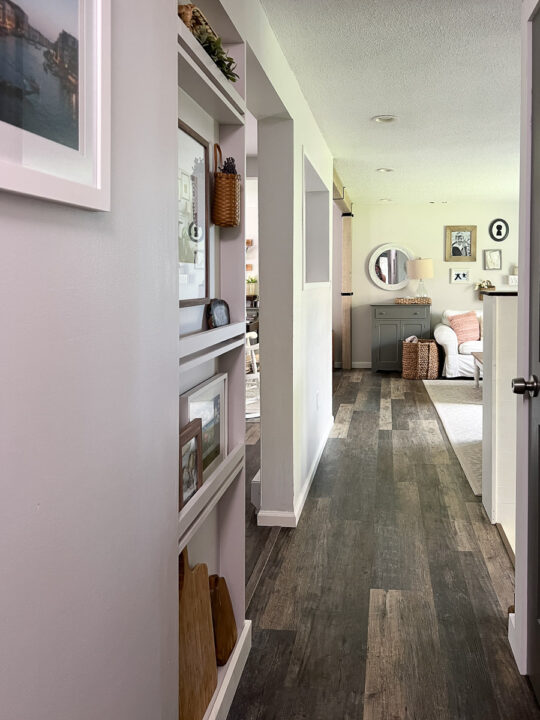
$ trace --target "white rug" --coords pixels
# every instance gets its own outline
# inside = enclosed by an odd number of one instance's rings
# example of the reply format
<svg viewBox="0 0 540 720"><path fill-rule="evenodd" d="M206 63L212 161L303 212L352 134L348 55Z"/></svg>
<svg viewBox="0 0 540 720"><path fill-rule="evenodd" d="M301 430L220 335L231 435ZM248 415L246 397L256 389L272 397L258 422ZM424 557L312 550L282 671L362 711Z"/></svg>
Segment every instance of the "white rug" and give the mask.
<svg viewBox="0 0 540 720"><path fill-rule="evenodd" d="M474 380L423 380L424 384L442 422L448 437L470 485L475 495L480 496L482 492L482 388L474 388Z"/></svg>

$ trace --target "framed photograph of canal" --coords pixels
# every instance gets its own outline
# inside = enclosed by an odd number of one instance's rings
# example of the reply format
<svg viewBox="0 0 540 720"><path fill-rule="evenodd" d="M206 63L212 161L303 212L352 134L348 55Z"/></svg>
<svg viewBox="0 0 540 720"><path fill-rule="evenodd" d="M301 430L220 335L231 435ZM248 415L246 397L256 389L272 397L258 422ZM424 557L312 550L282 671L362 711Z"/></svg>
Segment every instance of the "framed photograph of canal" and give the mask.
<svg viewBox="0 0 540 720"><path fill-rule="evenodd" d="M97 210L110 210L110 0L15 0L0 0L0 189Z"/></svg>

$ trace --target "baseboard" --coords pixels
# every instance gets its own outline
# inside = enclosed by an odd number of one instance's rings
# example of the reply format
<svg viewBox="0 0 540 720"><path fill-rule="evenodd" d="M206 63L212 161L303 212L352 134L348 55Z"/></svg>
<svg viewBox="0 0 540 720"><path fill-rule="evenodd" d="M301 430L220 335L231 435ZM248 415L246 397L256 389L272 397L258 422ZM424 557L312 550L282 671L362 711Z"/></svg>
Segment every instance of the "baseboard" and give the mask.
<svg viewBox="0 0 540 720"><path fill-rule="evenodd" d="M331 417L326 431L323 435L320 445L302 489L295 503L295 508L294 513L298 524L300 518L314 478L331 429L334 423L334 417Z"/></svg>
<svg viewBox="0 0 540 720"><path fill-rule="evenodd" d="M341 369L342 367L342 362L340 361L336 361L333 366L335 370L336 369Z"/></svg>
<svg viewBox="0 0 540 720"><path fill-rule="evenodd" d="M515 568L515 554L511 546L503 527L500 523L494 523L498 531L504 546L507 554L511 562L513 567Z"/></svg>
<svg viewBox="0 0 540 720"><path fill-rule="evenodd" d="M271 527L275 526L282 527L290 527L295 528L297 525L297 521L295 513L291 511L270 511L260 510L257 514L257 525L260 526Z"/></svg>
<svg viewBox="0 0 540 720"><path fill-rule="evenodd" d="M259 470L252 480L251 482L250 495L251 502L258 512L260 508L261 496L261 474Z"/></svg>

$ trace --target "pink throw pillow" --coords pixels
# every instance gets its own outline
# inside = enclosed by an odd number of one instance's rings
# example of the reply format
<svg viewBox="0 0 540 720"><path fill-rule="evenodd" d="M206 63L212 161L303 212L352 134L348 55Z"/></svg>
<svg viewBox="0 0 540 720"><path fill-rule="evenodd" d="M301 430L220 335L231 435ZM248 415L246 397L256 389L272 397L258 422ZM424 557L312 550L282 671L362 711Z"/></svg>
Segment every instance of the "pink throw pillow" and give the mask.
<svg viewBox="0 0 540 720"><path fill-rule="evenodd" d="M480 327L478 318L474 310L466 313L452 316L448 318L450 325L456 334L457 335L458 345L470 341L476 341L480 339Z"/></svg>

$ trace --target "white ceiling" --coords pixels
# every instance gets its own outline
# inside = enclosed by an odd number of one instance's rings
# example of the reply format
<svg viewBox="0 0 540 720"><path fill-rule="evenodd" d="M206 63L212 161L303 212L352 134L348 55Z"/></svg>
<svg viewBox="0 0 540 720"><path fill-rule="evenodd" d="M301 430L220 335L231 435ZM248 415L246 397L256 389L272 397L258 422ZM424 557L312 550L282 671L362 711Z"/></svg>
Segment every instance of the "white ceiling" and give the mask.
<svg viewBox="0 0 540 720"><path fill-rule="evenodd" d="M336 160L336 168L355 203L372 203L388 197L394 202L510 200L518 197L519 169L520 51L520 0L346 0L329 3L325 0L261 0L272 26ZM372 122L370 117L381 114L396 114L400 119L389 126ZM395 168L391 174L375 173L377 167Z"/></svg>

